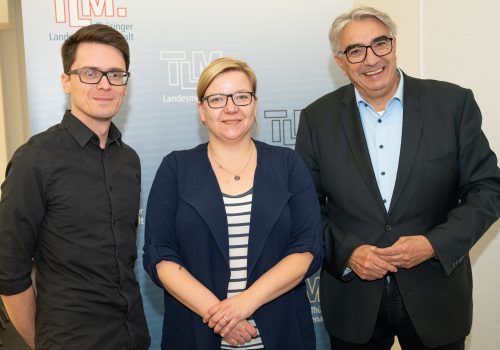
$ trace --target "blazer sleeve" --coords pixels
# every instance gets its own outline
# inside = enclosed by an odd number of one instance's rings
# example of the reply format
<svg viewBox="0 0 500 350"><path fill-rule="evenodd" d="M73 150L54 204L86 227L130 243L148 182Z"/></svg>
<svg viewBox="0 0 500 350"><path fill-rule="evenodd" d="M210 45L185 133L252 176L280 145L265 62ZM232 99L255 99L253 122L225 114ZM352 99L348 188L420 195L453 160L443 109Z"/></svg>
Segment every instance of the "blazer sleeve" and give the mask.
<svg viewBox="0 0 500 350"><path fill-rule="evenodd" d="M155 176L149 195L147 205L145 228L145 242L143 250L143 265L145 269L151 277L154 283L163 288L163 286L157 275L156 266L161 261L166 260L175 262L181 265L184 265L180 252L179 244L176 238L175 223L177 211L178 199L178 171L176 155L172 153L164 158Z"/></svg>
<svg viewBox="0 0 500 350"><path fill-rule="evenodd" d="M500 214L500 171L497 165L497 159L481 129L481 123L482 119L480 110L470 90L463 90L464 92L462 113L458 122L458 151L459 191L460 201L458 206L450 211L445 222L435 227L426 234L435 251L437 257L446 274L450 275L453 271L467 255L470 249L492 224L496 221Z"/></svg>
<svg viewBox="0 0 500 350"><path fill-rule="evenodd" d="M293 154L289 176L291 196L289 203L292 221L292 226L291 239L287 249L285 255L302 252L310 252L314 257L305 275L304 279L315 273L320 267L324 257L324 245L322 236L320 210L316 196L314 186L309 173L304 163L294 151Z"/></svg>
<svg viewBox="0 0 500 350"><path fill-rule="evenodd" d="M356 248L364 243L354 235L342 231L338 227L328 216L328 199L322 187L320 167L319 160L321 156L321 152L311 131L314 129L309 126L312 115L308 115L306 108L301 112L295 148L306 164L308 168L315 186L322 219L322 228L325 247L326 252L324 264L324 268L330 273L339 279L348 280L355 277L352 273L344 275L348 261L352 253Z"/></svg>

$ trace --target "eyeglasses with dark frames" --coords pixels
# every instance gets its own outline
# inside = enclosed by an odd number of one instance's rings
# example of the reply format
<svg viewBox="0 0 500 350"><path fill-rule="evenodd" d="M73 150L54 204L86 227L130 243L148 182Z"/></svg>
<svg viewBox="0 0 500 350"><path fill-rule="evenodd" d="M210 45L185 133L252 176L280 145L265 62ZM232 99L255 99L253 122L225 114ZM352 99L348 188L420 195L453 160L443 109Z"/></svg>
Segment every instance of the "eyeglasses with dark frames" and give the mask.
<svg viewBox="0 0 500 350"><path fill-rule="evenodd" d="M237 106L246 106L252 103L255 94L252 92L237 92L232 94L215 94L207 96L201 99L201 102L206 101L209 107L213 109L219 109L224 107L227 105L229 97L232 99L233 103Z"/></svg>
<svg viewBox="0 0 500 350"><path fill-rule="evenodd" d="M338 54L342 54L345 55L348 61L353 64L362 62L366 59L367 53L369 47L375 55L379 57L385 56L391 53L393 48L392 42L394 38L386 37L384 36L376 39L369 45L361 45L357 44L349 46L343 51L339 51Z"/></svg>
<svg viewBox="0 0 500 350"><path fill-rule="evenodd" d="M98 84L101 80L105 75L110 85L120 86L126 85L130 76L130 72L124 71L110 71L104 72L94 68L81 68L72 70L67 73L68 75L73 74L78 75L81 82L88 84Z"/></svg>

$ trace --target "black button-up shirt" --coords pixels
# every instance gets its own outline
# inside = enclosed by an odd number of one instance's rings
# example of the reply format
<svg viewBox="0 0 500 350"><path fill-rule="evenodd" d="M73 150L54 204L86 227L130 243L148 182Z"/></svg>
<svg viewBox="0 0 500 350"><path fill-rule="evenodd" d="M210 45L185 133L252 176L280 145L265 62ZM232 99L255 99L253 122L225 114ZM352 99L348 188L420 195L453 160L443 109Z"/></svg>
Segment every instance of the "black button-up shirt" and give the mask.
<svg viewBox="0 0 500 350"><path fill-rule="evenodd" d="M137 255L136 244L136 233L140 195L140 163L137 153L121 141L121 134L112 123L105 149L101 149L96 135L68 111L61 123L33 137L16 151L8 166L0 203L0 294L9 295L20 293L30 286L33 260L36 268L37 303L35 340L37 350L79 349L148 349L149 337L139 287L134 272L134 266Z"/></svg>

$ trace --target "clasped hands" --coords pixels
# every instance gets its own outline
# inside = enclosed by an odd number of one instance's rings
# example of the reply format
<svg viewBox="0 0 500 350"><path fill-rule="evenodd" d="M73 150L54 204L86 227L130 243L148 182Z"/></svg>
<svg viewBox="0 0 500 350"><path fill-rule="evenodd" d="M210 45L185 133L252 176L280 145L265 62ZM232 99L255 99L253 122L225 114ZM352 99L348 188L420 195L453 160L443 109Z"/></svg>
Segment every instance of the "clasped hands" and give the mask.
<svg viewBox="0 0 500 350"><path fill-rule="evenodd" d="M244 344L257 335L257 330L246 320L255 312L256 306L254 309L249 297L244 292L226 299L211 307L207 311L203 316L203 322L213 329L215 334L219 334L227 342L232 345Z"/></svg>
<svg viewBox="0 0 500 350"><path fill-rule="evenodd" d="M361 245L354 250L348 262L348 267L362 279L367 280L374 280L382 278L389 272L395 273L400 268L409 269L433 257L435 254L434 250L428 239L422 235L416 235L412 236L404 236L399 238L392 246L385 248L380 248L370 245Z"/></svg>

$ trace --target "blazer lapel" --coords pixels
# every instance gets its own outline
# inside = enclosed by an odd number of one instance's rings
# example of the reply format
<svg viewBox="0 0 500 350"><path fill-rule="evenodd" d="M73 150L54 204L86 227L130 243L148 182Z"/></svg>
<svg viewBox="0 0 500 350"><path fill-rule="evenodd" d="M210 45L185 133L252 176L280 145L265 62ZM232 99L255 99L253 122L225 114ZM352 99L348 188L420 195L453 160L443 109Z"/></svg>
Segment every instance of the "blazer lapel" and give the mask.
<svg viewBox="0 0 500 350"><path fill-rule="evenodd" d="M268 153L260 147L258 142L255 142L258 150L258 162L254 179L253 195L251 217L250 231L248 253L248 264L247 269L249 279L252 275L252 273L258 259L276 222L280 216L284 208L290 197L290 193L285 189L280 187L276 182L271 179L271 172L268 170L272 169L271 160Z"/></svg>
<svg viewBox="0 0 500 350"><path fill-rule="evenodd" d="M354 89L351 85L345 93L343 101L344 102L344 106L340 114L346 137L350 146L352 154L368 187L375 198L381 209L385 212L385 208L383 204L383 200L379 191L370 157L369 152L364 133L358 108L357 109L355 97Z"/></svg>
<svg viewBox="0 0 500 350"><path fill-rule="evenodd" d="M403 124L401 145L397 176L390 207L389 214L393 210L403 190L409 176L422 134L423 118L424 112L420 102L420 92L414 81L406 75L404 75L405 83L404 89L403 120Z"/></svg>
<svg viewBox="0 0 500 350"><path fill-rule="evenodd" d="M182 199L196 210L206 223L217 244L217 245L227 264L229 267L229 248L227 218L220 188L207 157L206 152L200 152L199 158L195 162L200 165L199 169L196 173L196 178L189 190L181 194Z"/></svg>

